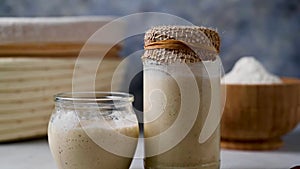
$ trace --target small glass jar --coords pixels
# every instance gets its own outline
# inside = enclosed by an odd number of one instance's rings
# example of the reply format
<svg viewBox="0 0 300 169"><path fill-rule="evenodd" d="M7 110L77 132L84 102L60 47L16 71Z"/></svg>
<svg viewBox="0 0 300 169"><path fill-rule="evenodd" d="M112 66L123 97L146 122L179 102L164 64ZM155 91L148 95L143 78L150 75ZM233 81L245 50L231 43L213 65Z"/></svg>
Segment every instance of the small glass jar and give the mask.
<svg viewBox="0 0 300 169"><path fill-rule="evenodd" d="M54 158L59 169L97 169L101 168L110 169L118 169L129 168L135 152L139 134L138 122L132 107L133 97L131 94L112 92L76 92L72 93L62 93L55 96L55 110L51 117L48 128L48 138L51 151Z"/></svg>
<svg viewBox="0 0 300 169"><path fill-rule="evenodd" d="M193 169L218 169L220 166L220 132L219 127L221 112L221 88L220 83L221 69L221 65L218 53L218 47L213 46L219 43L211 42L213 36L217 36L216 32L202 27L192 26L162 26L160 27L155 27L146 32L145 37L145 52L142 58L144 67L144 117L145 155L144 164L146 169L172 169L176 168ZM197 47L193 52L193 47Z"/></svg>

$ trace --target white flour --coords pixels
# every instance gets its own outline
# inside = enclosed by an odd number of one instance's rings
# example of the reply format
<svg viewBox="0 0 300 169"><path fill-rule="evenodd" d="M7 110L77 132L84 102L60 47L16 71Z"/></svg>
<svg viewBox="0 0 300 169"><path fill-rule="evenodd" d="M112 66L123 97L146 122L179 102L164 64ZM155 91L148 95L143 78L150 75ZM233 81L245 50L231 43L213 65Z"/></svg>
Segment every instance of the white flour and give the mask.
<svg viewBox="0 0 300 169"><path fill-rule="evenodd" d="M231 84L266 84L281 83L281 81L279 77L271 74L264 68L262 64L258 62L255 58L251 57L243 57L235 63L233 69L222 78L222 83Z"/></svg>

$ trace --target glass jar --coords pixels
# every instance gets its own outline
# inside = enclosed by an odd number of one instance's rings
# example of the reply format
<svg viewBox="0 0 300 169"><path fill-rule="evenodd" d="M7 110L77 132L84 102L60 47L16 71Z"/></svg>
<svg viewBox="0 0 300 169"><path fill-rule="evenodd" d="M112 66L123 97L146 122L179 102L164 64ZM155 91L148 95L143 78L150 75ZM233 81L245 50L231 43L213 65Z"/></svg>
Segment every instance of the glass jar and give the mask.
<svg viewBox="0 0 300 169"><path fill-rule="evenodd" d="M221 87L220 83L221 69L221 63L217 52L206 51L210 45L202 42L210 42L208 37L202 41L200 40L208 36L202 32L207 29L194 26L189 27L183 26L164 26L160 27L155 27L145 33L145 52L143 56L144 74L144 119L145 153L144 165L146 169L172 169L176 168L195 169L218 169L220 166L220 133L219 126L221 114ZM201 49L197 48L198 51L191 51L193 46L197 45L207 49ZM191 44L191 48L186 46Z"/></svg>
<svg viewBox="0 0 300 169"><path fill-rule="evenodd" d="M55 96L55 110L51 117L48 128L48 138L51 151L54 158L59 169L97 169L101 168L110 169L120 169L129 168L135 152L139 135L138 122L132 107L133 96L125 93L109 92L77 92L73 93L62 93Z"/></svg>

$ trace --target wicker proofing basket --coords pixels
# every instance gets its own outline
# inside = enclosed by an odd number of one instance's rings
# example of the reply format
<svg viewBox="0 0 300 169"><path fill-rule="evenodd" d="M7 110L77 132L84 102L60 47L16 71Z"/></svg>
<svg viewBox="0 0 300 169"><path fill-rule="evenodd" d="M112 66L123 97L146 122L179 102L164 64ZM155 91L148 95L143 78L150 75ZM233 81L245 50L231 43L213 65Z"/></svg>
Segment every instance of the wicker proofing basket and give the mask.
<svg viewBox="0 0 300 169"><path fill-rule="evenodd" d="M263 85L236 85L226 84L226 104L222 118L221 129L221 135L222 141L221 145L223 148L249 150L265 150L278 148L282 145L281 136L282 136L290 131L296 126L299 121L300 113L300 80L289 78L283 78L283 84Z"/></svg>
<svg viewBox="0 0 300 169"><path fill-rule="evenodd" d="M34 42L34 37L29 36L30 42L26 42L26 40L17 40L14 42L14 36L10 39L9 43L5 43L7 39L1 39L4 32L0 32L0 71L0 142L4 142L45 136L47 132L47 125L54 106L53 95L61 92L72 91L72 79L75 62L81 48L88 37L102 25L110 21L111 19L98 17L100 18L78 18L80 19L72 18L72 24L68 23L70 19L62 19L58 18L58 23L53 24L51 20L51 30L59 36L64 32L60 32L63 26L64 29L75 24L80 27L82 24L90 29L81 30L87 37L74 38L71 34L65 37L60 37L62 41L56 42L38 40ZM120 47L119 45L114 46L108 53L103 53L110 44L94 44L87 49L89 56L83 59L87 62L93 62L96 58L95 56L105 55L104 59L101 63L95 78L88 67L84 67L80 73L83 75L75 82L84 90L87 85L87 79L91 78L95 79L95 90L107 91L111 90L111 80L114 72L120 61L118 54ZM24 29L37 24L38 30L34 36L39 36L39 33L45 33L45 29L50 29L36 20L32 21L27 18L24 24L22 19L15 21L16 23L21 22L20 27ZM116 86L122 84L123 72L119 72L116 76L114 83ZM7 27L0 19L0 26ZM47 19L41 21L47 24ZM48 37L54 38L55 34ZM15 36L13 33L8 35Z"/></svg>

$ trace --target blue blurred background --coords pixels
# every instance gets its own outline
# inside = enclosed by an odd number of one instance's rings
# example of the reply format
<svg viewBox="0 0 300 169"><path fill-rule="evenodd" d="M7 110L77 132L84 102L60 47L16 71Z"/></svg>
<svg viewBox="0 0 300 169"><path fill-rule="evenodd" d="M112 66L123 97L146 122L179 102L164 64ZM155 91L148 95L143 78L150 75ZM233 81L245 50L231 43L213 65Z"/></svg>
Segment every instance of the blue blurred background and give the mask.
<svg viewBox="0 0 300 169"><path fill-rule="evenodd" d="M222 38L221 55L226 73L230 70L235 62L242 56L254 56L265 65L270 72L283 76L291 76L300 77L300 0L249 0L245 1L233 0L163 0L157 0L91 0L0 0L0 16L17 16L15 17L28 16L32 17L39 16L59 16L82 15L111 15L122 16L138 12L143 12L147 11L156 12L163 12L176 15L186 19L196 25L200 25L217 28ZM142 49L143 39L142 35L128 40L122 53L126 56L135 51Z"/></svg>
<svg viewBox="0 0 300 169"><path fill-rule="evenodd" d="M226 72L228 72L239 58L243 56L254 56L271 72L281 76L285 76L300 77L300 0L246 0L179 0L113 0L0 0L0 16L28 17L45 16L104 15L109 15L122 16L138 12L162 12L172 14L183 18L196 25L217 28L222 39L220 55ZM129 91L134 94L136 98L135 105L136 109L142 110L142 72L132 80ZM125 40L125 46L122 52L122 56L127 56L136 51L143 49L143 35L129 38ZM141 60L137 57L133 67L141 66Z"/></svg>

